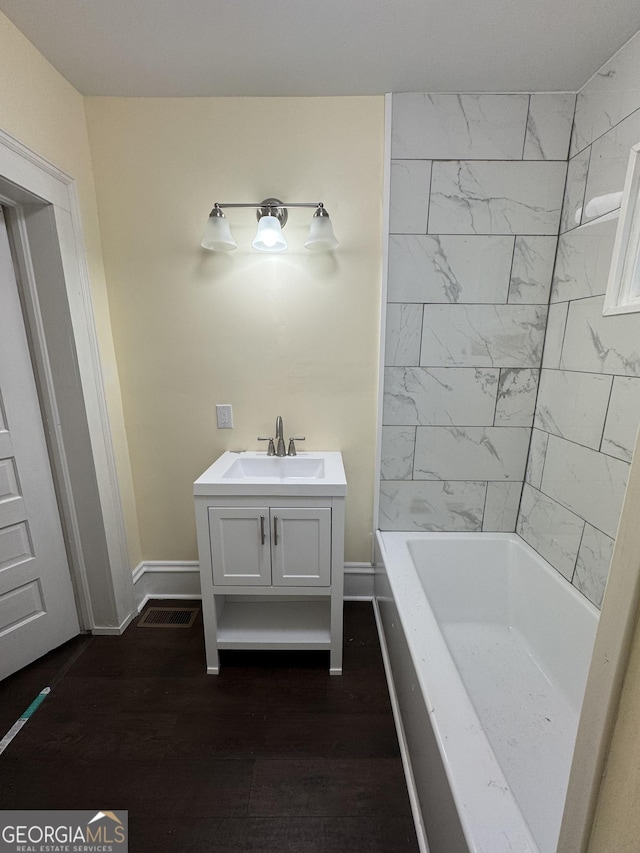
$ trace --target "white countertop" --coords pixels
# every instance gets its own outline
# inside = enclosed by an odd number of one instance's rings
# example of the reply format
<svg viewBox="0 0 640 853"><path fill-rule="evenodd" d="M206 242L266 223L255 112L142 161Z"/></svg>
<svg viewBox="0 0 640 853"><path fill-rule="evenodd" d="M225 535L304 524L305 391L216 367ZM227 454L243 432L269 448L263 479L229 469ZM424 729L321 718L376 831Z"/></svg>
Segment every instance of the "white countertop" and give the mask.
<svg viewBox="0 0 640 853"><path fill-rule="evenodd" d="M303 451L292 457L270 457L264 452L244 451L240 452L226 451L194 482L193 496L256 495L329 496L344 496L347 492L347 483L341 453L337 451ZM259 471L264 461L264 473Z"/></svg>

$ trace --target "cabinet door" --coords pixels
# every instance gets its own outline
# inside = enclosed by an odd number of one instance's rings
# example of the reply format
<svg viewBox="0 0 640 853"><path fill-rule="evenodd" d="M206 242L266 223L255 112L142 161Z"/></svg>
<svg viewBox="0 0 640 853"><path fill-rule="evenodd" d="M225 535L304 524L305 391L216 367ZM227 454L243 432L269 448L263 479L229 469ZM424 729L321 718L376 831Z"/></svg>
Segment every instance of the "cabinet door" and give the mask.
<svg viewBox="0 0 640 853"><path fill-rule="evenodd" d="M272 582L274 586L329 586L331 582L331 508L271 508L271 519Z"/></svg>
<svg viewBox="0 0 640 853"><path fill-rule="evenodd" d="M213 578L215 585L239 585L256 586L269 585L271 581L271 573L269 547L269 507L228 508L224 507L209 507L209 525Z"/></svg>

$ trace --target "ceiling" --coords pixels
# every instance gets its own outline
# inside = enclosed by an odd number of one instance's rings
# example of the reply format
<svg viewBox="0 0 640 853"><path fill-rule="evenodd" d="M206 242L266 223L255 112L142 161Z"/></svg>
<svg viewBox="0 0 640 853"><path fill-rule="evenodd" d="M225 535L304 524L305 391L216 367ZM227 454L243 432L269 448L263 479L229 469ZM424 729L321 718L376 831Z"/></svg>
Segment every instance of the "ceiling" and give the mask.
<svg viewBox="0 0 640 853"><path fill-rule="evenodd" d="M370 0L107 0L0 0L0 9L77 90L86 95L147 96L290 96L363 95L406 91L449 92L577 91L640 27L639 0Z"/></svg>

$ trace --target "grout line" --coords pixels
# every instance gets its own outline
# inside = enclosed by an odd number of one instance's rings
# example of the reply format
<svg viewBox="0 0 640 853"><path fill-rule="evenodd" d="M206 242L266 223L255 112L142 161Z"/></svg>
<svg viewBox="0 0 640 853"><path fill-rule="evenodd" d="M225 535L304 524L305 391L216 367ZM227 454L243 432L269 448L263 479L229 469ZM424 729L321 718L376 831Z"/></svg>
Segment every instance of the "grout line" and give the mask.
<svg viewBox="0 0 640 853"><path fill-rule="evenodd" d="M502 371L510 368L505 368L499 367L498 371L496 387L496 394L494 404L492 423L487 426L494 427L497 426L496 422L498 411L498 403L500 396L501 383L503 374Z"/></svg>
<svg viewBox="0 0 640 853"><path fill-rule="evenodd" d="M431 211L431 198L433 179L433 159L431 162L429 184L427 199L427 209L426 230L424 236L429 235L429 222Z"/></svg>
<svg viewBox="0 0 640 853"><path fill-rule="evenodd" d="M605 130L605 131L593 139L582 148L575 152L574 157L580 154L588 147L592 146L612 131L617 128L628 119L637 113L640 117L640 107L638 107ZM576 101L576 111L577 109L577 99ZM575 126L575 117L574 119L574 128ZM580 95L580 92L576 93Z"/></svg>
<svg viewBox="0 0 640 853"><path fill-rule="evenodd" d="M576 577L577 568L577 564L584 537L585 532L587 523L585 519L584 521L579 543L576 551L576 555L574 564L573 569L570 580L571 585L575 587L574 580Z"/></svg>
<svg viewBox="0 0 640 853"><path fill-rule="evenodd" d="M615 542L617 536L613 536L603 530L591 521L584 518L576 512L570 507L560 501L556 498L551 496L540 488L536 487L529 483L526 483L530 488L542 495L548 500L561 507L566 510L582 523L591 527L607 538Z"/></svg>
<svg viewBox="0 0 640 853"><path fill-rule="evenodd" d="M583 220L584 219L585 211L586 194L590 173L591 167L592 151L593 149L592 144L588 146L589 150L587 161L587 165L586 169L584 185L582 196L582 207L579 226L586 224ZM590 220L586 220L589 222Z"/></svg>
<svg viewBox="0 0 640 853"><path fill-rule="evenodd" d="M552 232L488 232L466 231L449 232L441 231L430 233L407 231L396 232L390 231L388 236L395 237L409 237L413 238L436 237L485 237L553 237L557 238L562 235L558 231ZM526 161L529 162L549 162L547 161Z"/></svg>
<svg viewBox="0 0 640 853"><path fill-rule="evenodd" d="M500 157L488 158L475 157L471 156L453 157L393 157L391 162L421 162L444 163L483 163L502 164L506 163L511 164L532 164L562 163L566 164L570 158L563 158L559 157L540 159L524 159L520 156L516 157L506 157L501 155ZM577 152L575 156L581 152Z"/></svg>
<svg viewBox="0 0 640 853"><path fill-rule="evenodd" d="M629 465L631 464L627 460L613 455L596 447L582 443L572 438L551 431L541 426L533 426L532 429L534 428L541 432L545 433L548 437L552 437L569 443L573 445L592 452ZM598 376L603 374L594 374Z"/></svg>
<svg viewBox="0 0 640 853"><path fill-rule="evenodd" d="M522 146L522 154L520 160L525 162L525 153L528 134L529 124L529 120L531 113L531 101L532 93L529 93L528 98L527 108L527 112L524 127L524 136Z"/></svg>
<svg viewBox="0 0 640 853"><path fill-rule="evenodd" d="M425 316L426 308L429 303L422 303L421 321L420 332L420 337L418 353L418 367L420 366L420 362L421 358L424 333Z"/></svg>
<svg viewBox="0 0 640 853"><path fill-rule="evenodd" d="M609 414L609 408L610 408L613 391L613 387L615 382L615 375L612 375L607 403L605 409L600 440L598 446L598 451L607 455L605 451L602 450L602 446L604 439L604 435L606 430L606 426Z"/></svg>
<svg viewBox="0 0 640 853"><path fill-rule="evenodd" d="M534 303L510 303L511 289L511 284L513 277L515 258L516 243L519 237L524 235L513 235L513 245L512 250L511 261L508 278L506 299L503 304L536 304Z"/></svg>
<svg viewBox="0 0 640 853"><path fill-rule="evenodd" d="M566 151L566 160L568 164L571 158L572 160L571 153L572 149L576 123L577 104L578 98L577 99L578 92L574 93L573 109L571 117L571 129L569 134L567 150Z"/></svg>
<svg viewBox="0 0 640 853"><path fill-rule="evenodd" d="M488 490L489 480L484 481L477 481L485 484L485 490L483 506L482 514L482 518L480 526L480 530L478 532L484 532L484 525L487 506L488 494Z"/></svg>
<svg viewBox="0 0 640 853"><path fill-rule="evenodd" d="M561 367L546 367L542 369L549 372L557 372L581 375L594 376L602 376L604 377L632 379L640 381L640 376L611 373L607 371L603 372L598 371Z"/></svg>

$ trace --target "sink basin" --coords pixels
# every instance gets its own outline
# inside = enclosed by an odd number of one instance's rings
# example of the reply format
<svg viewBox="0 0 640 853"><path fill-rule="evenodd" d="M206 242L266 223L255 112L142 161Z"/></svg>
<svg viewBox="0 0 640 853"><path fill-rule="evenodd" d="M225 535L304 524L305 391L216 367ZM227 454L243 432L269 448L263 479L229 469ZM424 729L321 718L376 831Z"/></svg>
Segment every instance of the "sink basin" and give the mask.
<svg viewBox="0 0 640 853"><path fill-rule="evenodd" d="M336 451L301 452L295 457L283 457L269 456L264 452L245 451L241 452L226 451L194 482L194 495L316 495L346 495L346 480L341 453Z"/></svg>
<svg viewBox="0 0 640 853"><path fill-rule="evenodd" d="M316 457L304 457L300 456L290 457L258 456L239 456L226 470L221 476L225 479L251 479L276 478L286 480L313 479L315 480L324 476L324 460Z"/></svg>

